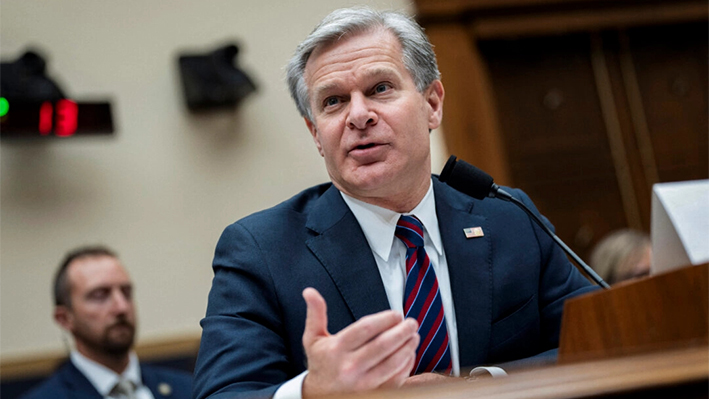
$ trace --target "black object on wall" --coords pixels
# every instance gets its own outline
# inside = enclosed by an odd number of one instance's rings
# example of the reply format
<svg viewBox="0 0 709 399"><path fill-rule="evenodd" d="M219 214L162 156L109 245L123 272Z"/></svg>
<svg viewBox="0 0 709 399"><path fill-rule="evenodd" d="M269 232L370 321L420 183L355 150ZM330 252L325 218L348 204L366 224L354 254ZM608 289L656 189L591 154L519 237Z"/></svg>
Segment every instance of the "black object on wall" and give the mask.
<svg viewBox="0 0 709 399"><path fill-rule="evenodd" d="M53 79L46 75L47 62L41 54L34 50L29 50L14 61L0 63L0 100L2 104L0 112L0 138L21 139L29 139L49 137L65 137L91 135L111 135L114 130L110 101L78 102L67 97L65 93Z"/></svg>
<svg viewBox="0 0 709 399"><path fill-rule="evenodd" d="M241 100L256 90L256 86L249 76L237 67L236 58L239 50L235 43L218 48L206 54L180 54L178 61L184 95L187 106L190 111L199 111L234 107L239 104Z"/></svg>
<svg viewBox="0 0 709 399"><path fill-rule="evenodd" d="M4 62L0 63L0 93L3 97L12 99L16 101L30 102L55 101L62 99L66 97L61 89L50 77L46 76L46 61L39 53L33 50L29 50L13 62Z"/></svg>

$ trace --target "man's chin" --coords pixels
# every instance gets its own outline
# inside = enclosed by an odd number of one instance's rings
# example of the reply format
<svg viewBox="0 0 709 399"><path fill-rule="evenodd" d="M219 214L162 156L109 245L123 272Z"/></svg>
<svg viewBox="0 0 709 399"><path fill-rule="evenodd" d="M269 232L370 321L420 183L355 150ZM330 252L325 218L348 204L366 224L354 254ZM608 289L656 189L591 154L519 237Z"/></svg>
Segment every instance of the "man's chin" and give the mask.
<svg viewBox="0 0 709 399"><path fill-rule="evenodd" d="M392 174L392 169L382 162L372 164L359 166L355 169L348 171L349 173L340 176L339 186L346 187L350 192L354 193L368 195L386 193L396 181Z"/></svg>
<svg viewBox="0 0 709 399"><path fill-rule="evenodd" d="M116 355L121 355L127 353L132 348L133 344L132 337L130 340L112 341L106 342L104 346L105 352Z"/></svg>
<svg viewBox="0 0 709 399"><path fill-rule="evenodd" d="M105 337L104 346L107 352L117 354L121 354L127 352L133 346L135 334L134 333L134 329L129 327L121 327L119 328L112 328Z"/></svg>

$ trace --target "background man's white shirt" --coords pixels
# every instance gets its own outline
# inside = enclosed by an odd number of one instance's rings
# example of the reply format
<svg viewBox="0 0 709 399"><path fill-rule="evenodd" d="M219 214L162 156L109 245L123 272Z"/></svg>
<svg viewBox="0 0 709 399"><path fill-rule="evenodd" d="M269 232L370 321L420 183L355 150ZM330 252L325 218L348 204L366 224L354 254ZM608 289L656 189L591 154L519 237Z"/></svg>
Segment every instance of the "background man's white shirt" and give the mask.
<svg viewBox="0 0 709 399"><path fill-rule="evenodd" d="M110 394L116 384L121 378L132 382L136 387L135 395L137 399L155 399L148 387L144 385L143 386L139 362L136 354L131 352L129 356L129 364L125 371L120 375L106 367L84 356L76 350L71 350L70 359L76 368L82 372L99 393L106 399L117 399Z"/></svg>

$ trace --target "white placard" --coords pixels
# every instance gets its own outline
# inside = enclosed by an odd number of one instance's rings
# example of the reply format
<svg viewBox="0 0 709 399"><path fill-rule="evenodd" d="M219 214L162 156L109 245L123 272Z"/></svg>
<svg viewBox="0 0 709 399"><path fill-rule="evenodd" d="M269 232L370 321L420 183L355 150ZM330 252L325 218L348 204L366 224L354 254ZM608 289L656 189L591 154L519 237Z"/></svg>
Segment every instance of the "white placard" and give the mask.
<svg viewBox="0 0 709 399"><path fill-rule="evenodd" d="M651 272L656 273L684 266L701 264L709 261L709 180L690 181L654 184L653 188L651 234L653 252Z"/></svg>

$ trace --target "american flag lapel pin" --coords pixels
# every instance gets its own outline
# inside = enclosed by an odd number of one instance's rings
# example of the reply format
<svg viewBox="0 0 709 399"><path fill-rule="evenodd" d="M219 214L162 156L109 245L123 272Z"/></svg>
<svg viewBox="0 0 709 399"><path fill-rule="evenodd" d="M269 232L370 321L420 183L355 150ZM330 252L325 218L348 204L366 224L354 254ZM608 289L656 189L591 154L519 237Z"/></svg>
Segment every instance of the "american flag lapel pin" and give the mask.
<svg viewBox="0 0 709 399"><path fill-rule="evenodd" d="M485 236L481 227L471 227L463 229L463 230L465 234L466 238L470 239L471 238L475 238Z"/></svg>

